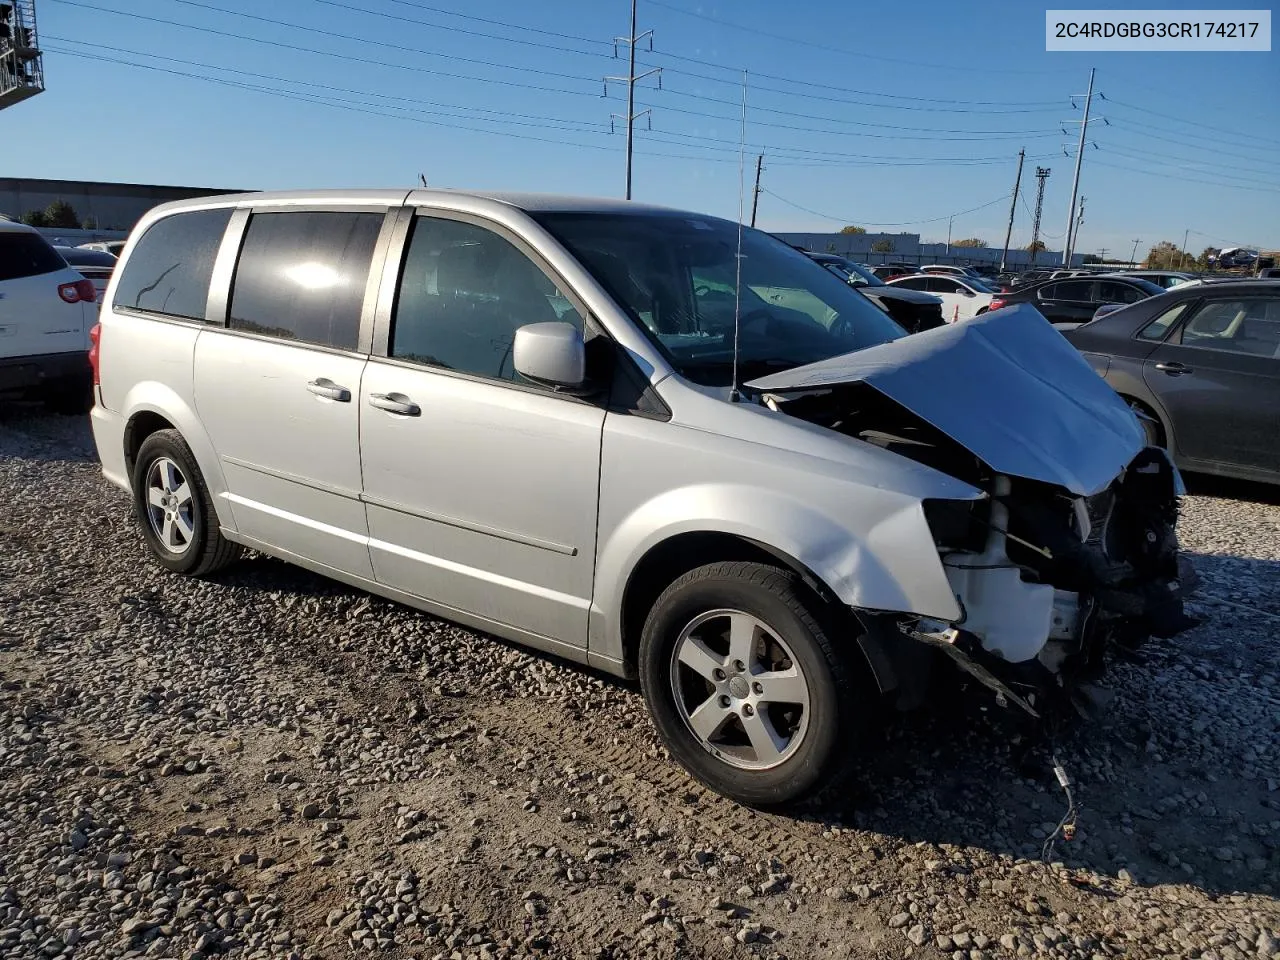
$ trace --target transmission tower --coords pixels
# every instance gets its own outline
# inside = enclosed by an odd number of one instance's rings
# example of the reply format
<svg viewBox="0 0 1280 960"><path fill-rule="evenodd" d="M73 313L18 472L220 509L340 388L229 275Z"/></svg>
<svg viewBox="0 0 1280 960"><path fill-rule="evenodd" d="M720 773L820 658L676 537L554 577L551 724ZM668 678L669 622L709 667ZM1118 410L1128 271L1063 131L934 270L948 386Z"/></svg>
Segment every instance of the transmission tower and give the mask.
<svg viewBox="0 0 1280 960"><path fill-rule="evenodd" d="M45 90L42 59L36 28L35 0L0 0L0 109L13 105Z"/></svg>
<svg viewBox="0 0 1280 960"><path fill-rule="evenodd" d="M625 45L628 50L629 71L627 76L608 76L604 78L606 97L609 81L625 83L627 87L627 109L625 115L611 114L611 121L620 120L626 123L626 146L625 199L630 200L632 196L632 169L635 120L643 116L651 116L651 109L635 112L634 98L636 83L652 76L657 76L658 88L661 89L661 67L655 67L639 75L636 74L636 45L643 40L648 40L648 49L652 51L653 31L649 30L637 35L637 0L631 0L631 28L627 37L615 37L614 42L615 57L619 45Z"/></svg>
<svg viewBox="0 0 1280 960"><path fill-rule="evenodd" d="M1044 193L1047 179L1052 171L1048 168L1036 167L1036 177L1038 181L1036 202L1033 220L1032 237L1030 248L1031 258L1031 265L1035 264L1038 252L1037 247L1041 223Z"/></svg>

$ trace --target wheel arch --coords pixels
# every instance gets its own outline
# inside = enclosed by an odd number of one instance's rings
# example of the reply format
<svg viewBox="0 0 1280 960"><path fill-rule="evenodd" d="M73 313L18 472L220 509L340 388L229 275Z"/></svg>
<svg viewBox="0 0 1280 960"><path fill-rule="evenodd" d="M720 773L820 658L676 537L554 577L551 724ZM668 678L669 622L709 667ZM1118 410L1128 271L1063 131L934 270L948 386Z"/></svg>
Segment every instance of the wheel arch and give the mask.
<svg viewBox="0 0 1280 960"><path fill-rule="evenodd" d="M784 550L744 535L720 531L690 531L671 536L651 546L631 571L623 591L619 623L622 639L622 657L626 676L636 676L641 637L648 612L665 589L681 576L701 566L724 561L748 561L775 566L792 571L834 617L834 627L855 633L869 672L882 693L898 688L899 682L892 655L885 645L882 631L870 629L854 609L844 605L831 587L809 567Z"/></svg>
<svg viewBox="0 0 1280 960"><path fill-rule="evenodd" d="M136 384L128 393L122 406L125 422L123 437L125 464L131 485L137 455L145 439L158 430L174 429L181 435L190 448L210 494L220 527L230 531L236 530L232 511L221 493L227 489L219 458L195 410L170 387L152 380Z"/></svg>

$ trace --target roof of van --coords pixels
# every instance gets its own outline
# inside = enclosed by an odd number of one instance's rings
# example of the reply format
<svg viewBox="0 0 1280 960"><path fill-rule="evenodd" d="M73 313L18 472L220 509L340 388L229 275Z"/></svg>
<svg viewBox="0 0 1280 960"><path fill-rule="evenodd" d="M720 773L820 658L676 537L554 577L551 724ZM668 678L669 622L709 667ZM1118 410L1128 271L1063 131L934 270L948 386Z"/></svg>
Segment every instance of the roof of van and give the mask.
<svg viewBox="0 0 1280 960"><path fill-rule="evenodd" d="M676 209L611 198L499 191L436 189L420 189L406 190L402 189L340 189L297 191L269 191L209 196L171 202L163 205L165 210L174 210L186 207L207 207L234 204L252 205L325 203L420 204L466 198L501 203L530 212L571 212L649 214L684 214L688 212Z"/></svg>
<svg viewBox="0 0 1280 960"><path fill-rule="evenodd" d="M0 231L11 232L20 232L39 233L34 227L15 221L0 217Z"/></svg>

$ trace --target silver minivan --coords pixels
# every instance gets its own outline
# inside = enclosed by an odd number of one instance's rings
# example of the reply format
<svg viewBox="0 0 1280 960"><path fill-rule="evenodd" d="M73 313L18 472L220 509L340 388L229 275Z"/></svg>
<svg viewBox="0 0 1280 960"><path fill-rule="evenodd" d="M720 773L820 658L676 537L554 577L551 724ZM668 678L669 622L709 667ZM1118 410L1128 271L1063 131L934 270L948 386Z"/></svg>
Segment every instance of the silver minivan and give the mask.
<svg viewBox="0 0 1280 960"><path fill-rule="evenodd" d="M718 218L630 203L556 197L401 190L262 194L208 198L158 206L137 225L111 282L91 353L96 388L92 427L106 478L131 492L143 537L160 566L184 575L211 575L249 547L425 611L638 681L660 734L677 760L704 783L747 804L779 804L811 793L845 772L874 707L922 703L926 677L966 680L1028 718L1055 713L1098 674L1110 651L1185 628L1175 526L1181 481L1163 450L1147 448L1132 412L1030 306L910 336L848 285L775 238Z"/></svg>

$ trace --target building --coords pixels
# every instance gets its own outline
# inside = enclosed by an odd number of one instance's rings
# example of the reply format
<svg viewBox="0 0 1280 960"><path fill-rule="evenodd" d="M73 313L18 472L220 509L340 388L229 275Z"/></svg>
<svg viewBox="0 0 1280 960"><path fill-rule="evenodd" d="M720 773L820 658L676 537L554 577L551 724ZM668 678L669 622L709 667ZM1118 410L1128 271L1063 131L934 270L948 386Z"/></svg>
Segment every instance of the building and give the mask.
<svg viewBox="0 0 1280 960"><path fill-rule="evenodd" d="M773 235L785 242L815 252L835 254L854 261L874 265L889 262L903 262L917 265L928 264L1000 264L1002 249L989 247L974 248L950 246L944 243L922 243L919 233L884 234L806 233L780 232ZM1011 247L1005 263L1010 270L1024 270L1032 265L1031 255L1024 249ZM1035 264L1041 267L1062 267L1062 251L1043 250L1036 255ZM1072 267L1083 266L1084 254L1075 254L1072 259Z"/></svg>
<svg viewBox="0 0 1280 960"><path fill-rule="evenodd" d="M0 177L0 213L16 221L31 211L42 211L55 201L64 200L72 206L83 224L90 230L102 236L126 234L147 210L168 201L246 191L229 188L192 187L28 178Z"/></svg>

